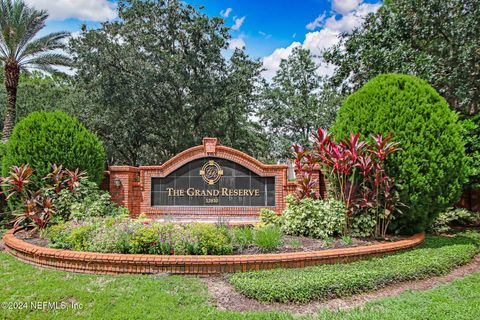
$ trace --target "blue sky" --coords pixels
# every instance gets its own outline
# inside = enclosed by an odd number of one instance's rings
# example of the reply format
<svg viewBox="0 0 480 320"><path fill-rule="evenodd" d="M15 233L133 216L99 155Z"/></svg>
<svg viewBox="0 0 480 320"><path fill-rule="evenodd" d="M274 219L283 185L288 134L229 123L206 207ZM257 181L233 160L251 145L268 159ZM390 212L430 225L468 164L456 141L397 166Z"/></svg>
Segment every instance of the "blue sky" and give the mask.
<svg viewBox="0 0 480 320"><path fill-rule="evenodd" d="M336 43L340 32L347 32L359 25L367 13L376 11L380 5L380 0L300 0L296 1L280 0L259 0L255 1L239 0L185 0L187 3L204 6L204 12L210 16L223 16L227 26L232 26L231 34L232 36L231 49L243 46L251 57L263 60L267 78L271 77L277 69L281 59L286 58L293 47L302 46L309 49L315 54L319 54L325 49ZM44 33L62 30L73 32L78 32L81 25L85 23L91 28L99 27L102 21L116 19L116 2L112 0L25 0L34 7L48 10L50 14ZM331 70L330 66L322 65L318 71L322 74L329 74ZM318 60L319 66L323 63Z"/></svg>

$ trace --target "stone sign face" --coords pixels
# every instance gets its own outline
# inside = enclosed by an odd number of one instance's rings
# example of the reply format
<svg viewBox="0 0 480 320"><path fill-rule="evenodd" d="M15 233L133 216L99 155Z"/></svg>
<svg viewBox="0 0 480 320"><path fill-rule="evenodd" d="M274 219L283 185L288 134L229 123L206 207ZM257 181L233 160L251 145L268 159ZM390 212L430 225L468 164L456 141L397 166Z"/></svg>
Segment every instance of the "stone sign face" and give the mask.
<svg viewBox="0 0 480 320"><path fill-rule="evenodd" d="M227 207L232 206L239 207L275 207L275 177L262 177L241 165L229 160L212 157L207 157L191 161L164 177L151 177L151 207L168 206L198 206L202 207L215 206Z"/></svg>

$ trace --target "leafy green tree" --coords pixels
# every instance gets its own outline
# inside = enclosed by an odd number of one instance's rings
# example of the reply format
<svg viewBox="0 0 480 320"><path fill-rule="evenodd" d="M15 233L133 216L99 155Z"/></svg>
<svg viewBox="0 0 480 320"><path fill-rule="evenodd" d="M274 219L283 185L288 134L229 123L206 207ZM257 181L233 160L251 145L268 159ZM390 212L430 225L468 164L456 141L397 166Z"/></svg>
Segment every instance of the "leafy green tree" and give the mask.
<svg viewBox="0 0 480 320"><path fill-rule="evenodd" d="M236 49L233 53L227 66L227 74L225 82L222 85L224 89L224 99L223 106L218 109L218 114L216 118L217 124L217 129L214 135L220 138L225 145L232 146L265 161L272 160L269 153L269 149L268 140L265 131L258 122L253 120L258 111L261 91L265 84L265 82L261 75L263 69L261 61L252 61L244 51L240 49Z"/></svg>
<svg viewBox="0 0 480 320"><path fill-rule="evenodd" d="M48 75L37 72L33 72L29 74L23 74L20 76L17 94L16 109L16 122L22 119L30 113L36 111L46 111L63 110L65 107L65 101L68 100L70 95L74 89L68 76L59 74ZM4 98L6 94L4 88L0 88L0 114L4 115L6 107ZM3 81L3 75L0 73L0 81ZM77 113L81 113L81 108L77 108ZM3 128L3 123L0 124Z"/></svg>
<svg viewBox="0 0 480 320"><path fill-rule="evenodd" d="M407 206L400 217L392 222L393 230L401 232L414 232L423 230L441 212L458 201L467 173L464 143L462 135L463 128L456 113L450 109L446 101L425 81L414 76L395 74L386 74L375 77L345 100L339 111L333 130L337 138L347 138L349 134L359 132L367 139L372 133L385 135L392 132L402 151L392 155L387 160L387 174L396 179L396 183L400 186L400 200Z"/></svg>
<svg viewBox="0 0 480 320"><path fill-rule="evenodd" d="M280 68L269 86L265 88L263 105L260 112L261 121L268 127L274 149L278 158L290 158L289 149L293 143L308 144L309 137L320 127L329 128L335 118L336 112L341 102L341 98L334 89L324 86L324 80L317 73L317 67L309 50L301 48L295 48L287 59L281 61Z"/></svg>
<svg viewBox="0 0 480 320"><path fill-rule="evenodd" d="M134 165L160 163L186 148L199 144L204 136L217 136L233 147L252 153L252 146L258 145L258 129L247 114L252 110L255 86L251 84L258 78L258 63L251 62L240 52L234 53L229 63L221 53L228 48L229 35L222 19L217 17L210 18L197 8L180 1L122 1L118 5L120 20L105 23L98 29L88 30L84 28L81 36L71 41L70 48L75 60L78 72L75 79L76 91L70 100L71 113L76 114L75 107L82 105L82 112L77 116L104 140L110 163L121 163ZM247 142L250 137L256 138L254 145Z"/></svg>
<svg viewBox="0 0 480 320"><path fill-rule="evenodd" d="M6 92L6 108L2 140L5 144L8 140L15 124L16 116L16 108L17 90L21 71L28 71L28 69L35 69L51 73L55 72L54 66L70 66L70 58L63 54L53 51L64 47L63 40L69 36L69 33L63 32L52 33L38 38L34 38L40 30L45 26L45 22L48 17L47 12L43 10L39 11L26 5L23 0L0 0L0 60L2 61L4 69L4 81Z"/></svg>
<svg viewBox="0 0 480 320"><path fill-rule="evenodd" d="M462 122L464 129L464 138L466 154L468 155L468 175L469 177L468 182L463 188L470 189L480 189L480 113L478 113L472 117L466 117Z"/></svg>
<svg viewBox="0 0 480 320"><path fill-rule="evenodd" d="M332 79L334 85L341 86L344 92L352 92L360 87L376 75L384 73L402 73L416 75L428 81L447 101L451 107L468 114L474 113L479 110L480 88L480 0L393 0L388 2L376 13L368 16L362 26L349 34L343 34L339 43L325 53L324 58L337 67Z"/></svg>

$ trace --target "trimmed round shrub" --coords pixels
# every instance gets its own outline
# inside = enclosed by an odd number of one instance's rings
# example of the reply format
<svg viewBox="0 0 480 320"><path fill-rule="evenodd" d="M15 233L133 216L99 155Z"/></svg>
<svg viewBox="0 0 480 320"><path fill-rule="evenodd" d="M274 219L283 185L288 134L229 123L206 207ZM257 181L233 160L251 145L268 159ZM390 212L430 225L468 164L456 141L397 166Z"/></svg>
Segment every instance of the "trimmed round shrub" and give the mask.
<svg viewBox="0 0 480 320"><path fill-rule="evenodd" d="M462 127L457 118L457 114L450 109L446 101L425 81L413 76L397 74L384 74L374 78L346 99L340 109L333 130L336 138L342 139L353 133L359 132L365 137L378 133L385 135L391 132L403 151L392 154L387 160L387 173L395 178L400 188L400 199L407 207L402 209L403 213L392 223L392 229L399 232L406 233L421 231L441 212L458 200L466 177L465 152L462 136Z"/></svg>
<svg viewBox="0 0 480 320"><path fill-rule="evenodd" d="M8 142L2 164L3 175L5 176L13 165L29 164L35 170L31 180L39 185L43 185L42 178L51 171L51 165L54 163L63 165L67 169L74 170L78 168L86 172L90 180L98 183L102 183L106 160L106 156L104 148L100 140L77 120L62 112L57 111L53 112L33 112L22 120L16 125Z"/></svg>

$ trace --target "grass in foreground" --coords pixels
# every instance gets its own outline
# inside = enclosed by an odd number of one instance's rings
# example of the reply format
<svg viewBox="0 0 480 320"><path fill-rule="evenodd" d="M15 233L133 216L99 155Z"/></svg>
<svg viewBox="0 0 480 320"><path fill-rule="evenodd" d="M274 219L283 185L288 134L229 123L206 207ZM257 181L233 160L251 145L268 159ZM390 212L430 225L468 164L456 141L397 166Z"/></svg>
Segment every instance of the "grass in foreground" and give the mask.
<svg viewBox="0 0 480 320"><path fill-rule="evenodd" d="M26 309L16 310L0 309L0 319L183 319L293 319L291 315L285 313L267 312L256 312L242 313L218 310L208 304L208 295L205 286L195 277L142 275L107 276L75 274L66 272L36 268L21 262L0 251L0 302L29 302L34 301L77 303L82 304L82 309L46 310L34 310ZM367 304L365 308L338 312L323 311L311 318L330 319L476 319L480 312L480 286L480 272L468 277L426 292L409 292L396 297ZM466 246L472 241L464 237L456 239L454 244L450 239L435 239L426 244L431 249L440 249L446 246Z"/></svg>
<svg viewBox="0 0 480 320"><path fill-rule="evenodd" d="M424 244L416 249L393 255L347 264L324 265L302 269L281 269L232 274L228 280L241 292L247 296L261 301L296 302L307 302L312 300L346 296L376 289L388 284L402 281L419 279L446 273L455 267L466 263L471 260L480 248L480 233L464 233L452 238L428 236Z"/></svg>
<svg viewBox="0 0 480 320"><path fill-rule="evenodd" d="M443 285L431 290L420 292L406 292L396 297L387 298L376 302L369 303L363 308L358 308L346 311L342 311L334 312L324 311L319 314L317 318L324 319L328 319L357 320L361 319L376 320L430 319L441 320L453 319L458 320L470 320L479 319L480 315L480 273L477 273L455 281L447 285Z"/></svg>

